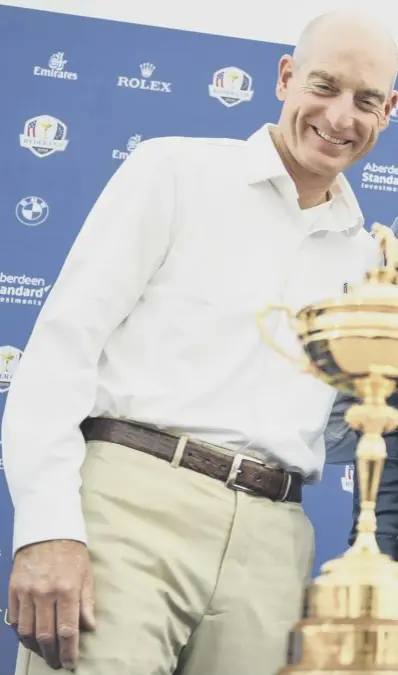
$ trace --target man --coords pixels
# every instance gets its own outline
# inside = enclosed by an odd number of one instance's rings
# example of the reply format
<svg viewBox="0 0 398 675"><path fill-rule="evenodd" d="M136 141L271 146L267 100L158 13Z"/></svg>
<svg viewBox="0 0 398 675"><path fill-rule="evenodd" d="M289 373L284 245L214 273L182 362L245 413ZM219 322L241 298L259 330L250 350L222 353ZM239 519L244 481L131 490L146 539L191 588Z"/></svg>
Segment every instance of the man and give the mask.
<svg viewBox="0 0 398 675"><path fill-rule="evenodd" d="M17 665L17 675L47 675L55 668L76 669L77 675L223 675L230 674L273 675L284 662L288 631L299 615L303 587L312 567L313 531L300 505L302 483L319 480L324 460L323 432L336 395L333 389L298 369L265 345L256 326L256 313L269 303L288 303L293 309L342 292L345 282L357 283L375 259L374 242L364 229L358 204L341 172L372 149L398 98L392 87L397 65L395 46L385 33L357 17L334 13L318 20L305 31L294 55L281 58L276 92L283 105L278 126L266 125L246 141L207 139L160 139L143 143L112 178L89 216L38 319L9 394L3 432L5 471L15 507L14 562L10 585L9 616L22 642ZM280 346L295 355L300 351L293 335L278 313L272 313L265 328Z"/></svg>

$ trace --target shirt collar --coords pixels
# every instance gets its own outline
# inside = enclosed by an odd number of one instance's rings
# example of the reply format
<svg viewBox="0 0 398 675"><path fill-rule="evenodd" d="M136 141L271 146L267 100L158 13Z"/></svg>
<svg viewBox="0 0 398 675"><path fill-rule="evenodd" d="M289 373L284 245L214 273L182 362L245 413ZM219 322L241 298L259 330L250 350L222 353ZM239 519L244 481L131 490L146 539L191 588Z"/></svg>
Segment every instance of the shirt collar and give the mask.
<svg viewBox="0 0 398 675"><path fill-rule="evenodd" d="M283 193L288 199L297 203L298 195L294 182L288 173L272 140L269 129L276 125L266 124L249 137L246 143L248 152L248 184L253 185L267 181L273 181L284 185ZM322 230L345 231L350 235L356 234L363 226L364 218L356 198L345 176L340 173L336 178L331 188L333 208L329 210L329 217L324 219Z"/></svg>

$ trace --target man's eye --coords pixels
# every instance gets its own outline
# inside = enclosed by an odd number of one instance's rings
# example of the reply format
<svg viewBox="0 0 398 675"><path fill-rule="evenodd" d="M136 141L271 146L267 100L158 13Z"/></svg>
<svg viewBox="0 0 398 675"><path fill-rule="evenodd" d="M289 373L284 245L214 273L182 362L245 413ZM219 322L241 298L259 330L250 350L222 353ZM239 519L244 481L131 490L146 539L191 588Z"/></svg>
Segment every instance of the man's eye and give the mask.
<svg viewBox="0 0 398 675"><path fill-rule="evenodd" d="M329 85L325 84L315 84L316 88L321 90L324 91L332 91L332 89Z"/></svg>

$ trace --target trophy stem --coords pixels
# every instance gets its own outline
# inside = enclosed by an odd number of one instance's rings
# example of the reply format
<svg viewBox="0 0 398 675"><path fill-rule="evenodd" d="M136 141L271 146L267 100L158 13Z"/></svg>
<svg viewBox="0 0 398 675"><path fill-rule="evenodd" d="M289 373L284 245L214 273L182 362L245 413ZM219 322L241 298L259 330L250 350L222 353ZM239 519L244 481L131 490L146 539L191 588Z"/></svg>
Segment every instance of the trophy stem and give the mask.
<svg viewBox="0 0 398 675"><path fill-rule="evenodd" d="M358 443L356 455L357 463L358 480L360 495L360 511L357 524L357 537L354 545L349 552L354 554L366 551L371 553L378 554L379 550L376 540L377 519L376 518L376 501L382 473L386 456L386 446L381 434L371 433L365 433Z"/></svg>
<svg viewBox="0 0 398 675"><path fill-rule="evenodd" d="M376 373L371 373L368 377L356 383L358 392L362 399L362 403L351 407L346 414L346 420L351 427L364 432L358 443L356 457L360 498L360 512L357 525L357 537L354 545L347 555L365 552L376 554L380 553L376 540L377 521L376 516L376 501L385 460L387 456L385 443L382 433L392 430L398 425L398 412L387 404L386 400L395 388L395 383Z"/></svg>

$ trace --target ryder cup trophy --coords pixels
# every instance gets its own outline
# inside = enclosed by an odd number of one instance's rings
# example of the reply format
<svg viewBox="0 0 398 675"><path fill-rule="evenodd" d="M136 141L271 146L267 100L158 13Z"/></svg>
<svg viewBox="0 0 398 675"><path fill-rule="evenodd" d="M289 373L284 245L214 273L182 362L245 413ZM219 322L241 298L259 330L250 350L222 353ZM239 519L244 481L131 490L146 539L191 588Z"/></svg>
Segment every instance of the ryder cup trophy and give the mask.
<svg viewBox="0 0 398 675"><path fill-rule="evenodd" d="M386 401L398 385L398 241L388 227L377 224L373 227L385 264L368 272L365 282L340 297L303 308L296 314L286 307L275 305L258 314L258 325L267 344L289 358L272 340L266 331L264 320L271 311L285 311L303 349L302 366L309 372L340 390L353 394L359 401L347 410L346 420L350 427L361 432L356 454L361 504L355 544L344 555L323 565L320 576L307 588L307 607L304 618L293 629L290 663L280 671L280 675L346 674L355 675L369 674L398 675L398 564L379 551L375 535L377 527L375 509L380 479L386 455L383 433L393 431L398 425L398 411L388 405Z"/></svg>

